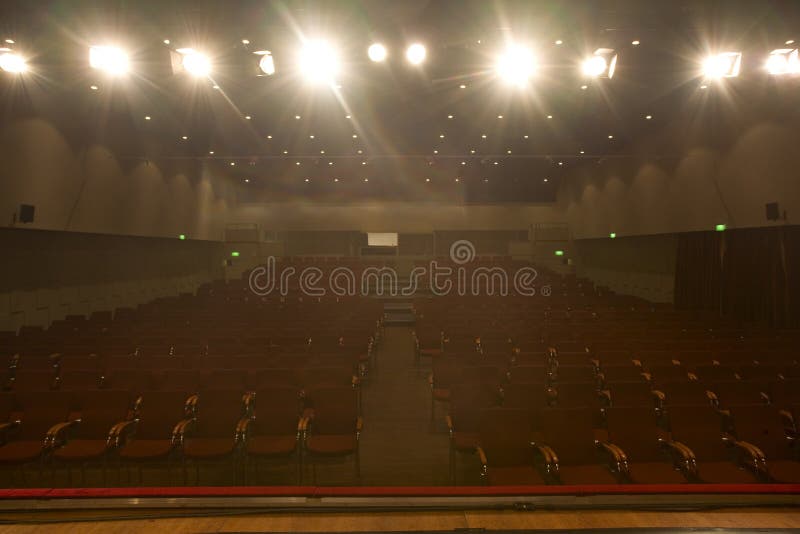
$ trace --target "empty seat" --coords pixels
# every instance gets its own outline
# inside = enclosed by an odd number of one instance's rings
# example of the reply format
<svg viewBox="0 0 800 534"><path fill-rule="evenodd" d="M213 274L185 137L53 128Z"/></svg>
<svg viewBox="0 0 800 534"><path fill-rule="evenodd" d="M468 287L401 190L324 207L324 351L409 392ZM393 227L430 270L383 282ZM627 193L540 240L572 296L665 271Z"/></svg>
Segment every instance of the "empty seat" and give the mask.
<svg viewBox="0 0 800 534"><path fill-rule="evenodd" d="M489 390L469 384L459 384L452 388L447 422L450 440L450 474L452 482L456 483L456 465L457 453L473 454L479 443L479 423L482 410L497 404L497 397Z"/></svg>
<svg viewBox="0 0 800 534"><path fill-rule="evenodd" d="M15 411L19 418L19 424L13 424L13 432L5 432L5 441L0 447L0 463L21 465L40 459L43 453L47 452L50 448L49 431L54 425L65 422L70 412L72 403L72 395L64 392L23 392L15 394Z"/></svg>
<svg viewBox="0 0 800 534"><path fill-rule="evenodd" d="M306 397L313 405L313 410L308 417L304 448L307 457L312 466L313 483L316 483L317 463L327 458L353 457L357 483L361 480L359 442L363 424L362 420L358 413L358 401L356 392L350 388L321 388L306 393Z"/></svg>
<svg viewBox="0 0 800 534"><path fill-rule="evenodd" d="M507 408L489 408L481 413L479 425L479 454L482 465L481 474L488 485L542 485L545 481L535 466L536 460L534 449L531 445L531 434L530 413L526 410Z"/></svg>
<svg viewBox="0 0 800 534"><path fill-rule="evenodd" d="M757 453L758 459L754 467L768 479L779 482L796 484L800 483L800 459L787 433L783 416L777 409L771 406L748 405L750 406L735 406L731 408L736 437L743 442L759 447Z"/></svg>
<svg viewBox="0 0 800 534"><path fill-rule="evenodd" d="M605 392L608 402L612 406L631 406L652 407L655 401L654 396L649 384L640 380L641 381L621 382L613 382L605 384Z"/></svg>

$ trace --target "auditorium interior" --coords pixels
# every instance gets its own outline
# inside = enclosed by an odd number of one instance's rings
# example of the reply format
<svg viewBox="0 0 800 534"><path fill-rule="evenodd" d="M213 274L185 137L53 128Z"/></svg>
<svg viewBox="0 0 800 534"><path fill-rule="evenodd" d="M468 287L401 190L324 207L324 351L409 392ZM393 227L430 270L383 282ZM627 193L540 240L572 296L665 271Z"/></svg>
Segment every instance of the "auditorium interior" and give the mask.
<svg viewBox="0 0 800 534"><path fill-rule="evenodd" d="M800 532L800 227L792 220L800 206L800 3L791 0L210 0L3 0L0 17L0 532L66 531L289 532L599 531Z"/></svg>

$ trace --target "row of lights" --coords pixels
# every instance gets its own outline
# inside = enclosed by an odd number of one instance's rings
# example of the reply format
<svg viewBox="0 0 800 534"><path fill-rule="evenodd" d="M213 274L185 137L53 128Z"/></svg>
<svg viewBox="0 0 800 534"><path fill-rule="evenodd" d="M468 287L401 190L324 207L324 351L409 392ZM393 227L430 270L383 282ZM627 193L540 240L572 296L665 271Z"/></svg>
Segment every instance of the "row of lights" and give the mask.
<svg viewBox="0 0 800 534"><path fill-rule="evenodd" d="M324 40L308 40L298 54L298 69L308 80L315 82L332 83L339 71L339 58L337 50ZM513 42L496 59L495 71L500 78L513 85L524 86L535 74L538 67L537 59L531 48ZM91 67L116 76L128 73L130 66L129 55L117 46L91 46L89 52L89 63ZM741 70L742 52L724 51L707 57L702 63L703 76L711 79L737 77ZM610 48L599 48L582 62L582 73L588 77L613 78L618 60L618 52ZM197 77L206 77L211 74L213 65L209 56L192 48L179 48L174 51L177 56L175 63L178 69ZM765 62L765 69L772 75L800 74L800 59L797 48L782 48L771 51ZM4 46L0 51L0 69L13 73L25 72L28 67L25 58ZM427 58L427 50L422 43L412 43L405 51L406 60L413 65L420 65ZM253 52L259 58L258 63L261 75L274 75L275 63L270 51L260 50ZM372 43L367 50L368 58L374 62L384 62L388 56L388 49L382 43ZM14 44L13 40L8 39L5 44ZM792 45L795 41L789 40L785 44ZM636 46L640 41L633 41Z"/></svg>
<svg viewBox="0 0 800 534"><path fill-rule="evenodd" d="M453 180L457 183L461 183L461 177L457 177ZM309 183L312 181L311 178L304 178L304 183ZM548 178L543 178L541 182L546 183L550 182ZM340 181L339 178L333 178L332 182L337 183ZM424 182L429 183L432 181L431 178L425 178ZM485 183L489 183L489 178L484 178L481 180ZM250 179L246 177L243 181L246 183L250 183ZM369 183L369 178L364 178L362 182Z"/></svg>

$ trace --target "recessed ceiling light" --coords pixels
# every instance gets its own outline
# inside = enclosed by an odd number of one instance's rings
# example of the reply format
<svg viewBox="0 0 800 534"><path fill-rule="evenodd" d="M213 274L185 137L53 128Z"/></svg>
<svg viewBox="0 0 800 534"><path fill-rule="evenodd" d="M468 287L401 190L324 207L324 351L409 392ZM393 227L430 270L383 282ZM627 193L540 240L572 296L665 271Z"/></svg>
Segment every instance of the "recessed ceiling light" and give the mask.
<svg viewBox="0 0 800 534"><path fill-rule="evenodd" d="M434 154L438 154L438 150L434 150L433 152Z"/></svg>
<svg viewBox="0 0 800 534"><path fill-rule="evenodd" d="M250 41L247 39L243 39L241 42L246 45L250 44Z"/></svg>
<svg viewBox="0 0 800 534"><path fill-rule="evenodd" d="M234 166L237 164L234 162L230 162L230 166Z"/></svg>
<svg viewBox="0 0 800 534"><path fill-rule="evenodd" d="M283 154L288 154L288 150L283 150Z"/></svg>
<svg viewBox="0 0 800 534"><path fill-rule="evenodd" d="M15 44L15 41L12 39L5 39L5 43L10 44ZM787 44L789 44L788 42Z"/></svg>
<svg viewBox="0 0 800 534"><path fill-rule="evenodd" d="M334 182L338 182L340 180L338 178L334 178Z"/></svg>
<svg viewBox="0 0 800 534"><path fill-rule="evenodd" d="M304 180L305 182L309 182L310 180L309 178L305 178Z"/></svg>
<svg viewBox="0 0 800 534"><path fill-rule="evenodd" d="M498 165L499 163L498 161L494 161L493 163L494 165Z"/></svg>
<svg viewBox="0 0 800 534"><path fill-rule="evenodd" d="M475 150L473 149L471 149L470 152L471 154L475 154Z"/></svg>
<svg viewBox="0 0 800 534"><path fill-rule="evenodd" d="M452 115L448 115L447 117L448 119L452 119L455 117Z"/></svg>
<svg viewBox="0 0 800 534"><path fill-rule="evenodd" d="M704 84L702 85L700 85L700 89L707 89L708 86Z"/></svg>
<svg viewBox="0 0 800 534"><path fill-rule="evenodd" d="M457 182L460 182L460 178L456 177L458 178L455 178L456 183Z"/></svg>
<svg viewBox="0 0 800 534"><path fill-rule="evenodd" d="M325 154L325 150L320 150L320 154Z"/></svg>
<svg viewBox="0 0 800 534"><path fill-rule="evenodd" d="M181 139L186 140L188 140L188 136L182 136Z"/></svg>
<svg viewBox="0 0 800 534"><path fill-rule="evenodd" d="M640 43L640 41L639 40L635 40L630 43L634 46L638 46Z"/></svg>
<svg viewBox="0 0 800 534"><path fill-rule="evenodd" d="M563 166L563 161L559 161L558 164L559 166Z"/></svg>
<svg viewBox="0 0 800 534"><path fill-rule="evenodd" d="M547 183L548 182L548 178L544 178L543 181L543 182Z"/></svg>
<svg viewBox="0 0 800 534"><path fill-rule="evenodd" d="M246 120L251 120L251 116L248 115L246 116L245 117Z"/></svg>
<svg viewBox="0 0 800 534"><path fill-rule="evenodd" d="M583 154L586 152L584 150L579 150L581 151L578 153Z"/></svg>
<svg viewBox="0 0 800 534"><path fill-rule="evenodd" d="M547 115L547 119L551 119L554 117L551 115Z"/></svg>
<svg viewBox="0 0 800 534"><path fill-rule="evenodd" d="M507 154L511 154L513 152L511 150L507 150Z"/></svg>
<svg viewBox="0 0 800 534"><path fill-rule="evenodd" d="M313 139L316 137L313 135L309 135L310 140L311 139Z"/></svg>
<svg viewBox="0 0 800 534"><path fill-rule="evenodd" d="M461 165L466 165L466 161L461 161Z"/></svg>
<svg viewBox="0 0 800 534"><path fill-rule="evenodd" d="M527 134L523 136L524 139L528 139L529 138L529 134L528 136Z"/></svg>
<svg viewBox="0 0 800 534"><path fill-rule="evenodd" d="M499 119L503 119L503 115L498 115L497 118Z"/></svg>
<svg viewBox="0 0 800 534"><path fill-rule="evenodd" d="M444 134L440 134L439 137L443 139L445 136Z"/></svg>
<svg viewBox="0 0 800 534"><path fill-rule="evenodd" d="M267 139L272 139L272 136L271 135L267 135Z"/></svg>
<svg viewBox="0 0 800 534"><path fill-rule="evenodd" d="M353 134L352 137L352 138L356 139L354 138L358 138L358 135L357 134Z"/></svg>
<svg viewBox="0 0 800 534"><path fill-rule="evenodd" d="M249 183L249 179L247 178L245 178L244 181L245 183Z"/></svg>
<svg viewBox="0 0 800 534"><path fill-rule="evenodd" d="M651 120L652 118L652 116L650 115L646 115L645 118L647 120Z"/></svg>
<svg viewBox="0 0 800 534"><path fill-rule="evenodd" d="M215 84L211 86L213 87L212 88L216 90L220 90L220 86L216 84Z"/></svg>
<svg viewBox="0 0 800 534"><path fill-rule="evenodd" d="M581 90L585 90L589 87L587 85L583 85L579 88L581 88Z"/></svg>
<svg viewBox="0 0 800 534"><path fill-rule="evenodd" d="M487 136L486 134L482 134L481 136L484 140L485 138L486 140Z"/></svg>
<svg viewBox="0 0 800 534"><path fill-rule="evenodd" d="M359 154L362 154L363 151L360 149L356 152Z"/></svg>
<svg viewBox="0 0 800 534"><path fill-rule="evenodd" d="M464 84L462 84L458 87L460 87L460 89L465 89L468 87Z"/></svg>
<svg viewBox="0 0 800 534"><path fill-rule="evenodd" d="M484 178L483 181L487 183L488 183L488 178Z"/></svg>
<svg viewBox="0 0 800 534"><path fill-rule="evenodd" d="M214 155L215 152L213 151L209 151L209 155Z"/></svg>
<svg viewBox="0 0 800 534"><path fill-rule="evenodd" d="M608 139L612 139L615 137L612 135L608 135Z"/></svg>
<svg viewBox="0 0 800 534"><path fill-rule="evenodd" d="M795 41L792 39L785 41L785 44L788 45L794 44Z"/></svg>
<svg viewBox="0 0 800 534"><path fill-rule="evenodd" d="M369 182L369 179L368 178L364 178L364 182Z"/></svg>
<svg viewBox="0 0 800 534"><path fill-rule="evenodd" d="M361 162L362 166L367 164L367 162L365 161L363 161Z"/></svg>
<svg viewBox="0 0 800 534"><path fill-rule="evenodd" d="M562 45L563 43L563 41L559 39L560 40L556 40L555 43L557 45Z"/></svg>
<svg viewBox="0 0 800 534"><path fill-rule="evenodd" d="M296 166L300 166L301 164L300 160L299 162L298 160L296 163Z"/></svg>
<svg viewBox="0 0 800 534"><path fill-rule="evenodd" d="M96 91L99 89L97 85L91 85L90 88L91 90Z"/></svg>
<svg viewBox="0 0 800 534"><path fill-rule="evenodd" d="M335 163L331 161L332 162L328 162L329 166L331 166Z"/></svg>
<svg viewBox="0 0 800 534"><path fill-rule="evenodd" d="M344 117L347 119L351 119L351 114L350 116L349 114Z"/></svg>
<svg viewBox="0 0 800 534"><path fill-rule="evenodd" d="M148 121L152 119L151 118L150 116L145 116L144 119Z"/></svg>
<svg viewBox="0 0 800 534"><path fill-rule="evenodd" d="M301 118L301 116L299 115L295 115L295 119L298 120L302 119Z"/></svg>
<svg viewBox="0 0 800 534"><path fill-rule="evenodd" d="M168 45L170 44L170 40L169 39L165 39L164 38L163 43Z"/></svg>
<svg viewBox="0 0 800 534"><path fill-rule="evenodd" d="M430 178L426 178L425 180L426 182L430 182Z"/></svg>

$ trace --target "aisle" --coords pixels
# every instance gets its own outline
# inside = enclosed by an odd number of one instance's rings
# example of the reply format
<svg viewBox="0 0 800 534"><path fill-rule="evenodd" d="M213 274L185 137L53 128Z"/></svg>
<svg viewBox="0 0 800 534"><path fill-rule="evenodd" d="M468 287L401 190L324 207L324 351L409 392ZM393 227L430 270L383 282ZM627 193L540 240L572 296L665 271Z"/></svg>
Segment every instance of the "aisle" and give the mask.
<svg viewBox="0 0 800 534"><path fill-rule="evenodd" d="M363 485L443 485L448 483L448 438L442 414L438 416L434 430L429 423L430 395L427 380L429 367L417 368L414 363L412 329L408 327L386 327L385 339L378 357L378 369L363 393L364 418L365 424L361 442Z"/></svg>

